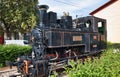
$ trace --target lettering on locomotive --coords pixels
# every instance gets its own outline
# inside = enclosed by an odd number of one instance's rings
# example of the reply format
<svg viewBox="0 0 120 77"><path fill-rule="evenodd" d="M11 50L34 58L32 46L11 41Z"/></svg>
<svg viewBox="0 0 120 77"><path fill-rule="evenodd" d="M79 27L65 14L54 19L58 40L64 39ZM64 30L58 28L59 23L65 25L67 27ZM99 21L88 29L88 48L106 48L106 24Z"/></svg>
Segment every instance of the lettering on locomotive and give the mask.
<svg viewBox="0 0 120 77"><path fill-rule="evenodd" d="M73 36L73 41L82 41L82 36Z"/></svg>
<svg viewBox="0 0 120 77"><path fill-rule="evenodd" d="M98 46L96 44L92 46L95 48Z"/></svg>

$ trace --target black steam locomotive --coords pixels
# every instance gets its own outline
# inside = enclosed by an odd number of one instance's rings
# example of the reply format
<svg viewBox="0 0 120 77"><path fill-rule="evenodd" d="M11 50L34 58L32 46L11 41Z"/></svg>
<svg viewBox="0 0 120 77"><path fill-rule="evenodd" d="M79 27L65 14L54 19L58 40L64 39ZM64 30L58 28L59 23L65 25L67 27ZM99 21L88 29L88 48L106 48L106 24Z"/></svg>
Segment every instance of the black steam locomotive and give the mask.
<svg viewBox="0 0 120 77"><path fill-rule="evenodd" d="M92 16L83 17L72 20L72 17L68 15L70 14L64 13L64 16L61 17L61 19L57 19L57 15L56 13L51 11L47 13L47 9L50 8L46 5L40 5L39 8L39 14L40 16L39 25L36 26L30 34L30 40L29 38L27 42L24 43L28 43L32 45L32 52L31 56L25 56L19 57L17 62L16 62L13 64L17 66L19 72L23 74L26 77L37 77L48 76L52 70L55 70L64 66L68 64L68 60L72 60L70 59L76 60L86 56L97 54L99 54L102 50L106 48L106 35L107 37L106 30L106 20Z"/></svg>

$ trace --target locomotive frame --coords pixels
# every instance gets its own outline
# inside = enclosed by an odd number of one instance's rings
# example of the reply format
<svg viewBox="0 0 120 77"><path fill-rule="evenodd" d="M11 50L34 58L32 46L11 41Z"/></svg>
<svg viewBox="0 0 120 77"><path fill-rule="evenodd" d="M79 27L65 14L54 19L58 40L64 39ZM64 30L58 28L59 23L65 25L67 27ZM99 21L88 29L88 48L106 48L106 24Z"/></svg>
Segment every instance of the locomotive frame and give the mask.
<svg viewBox="0 0 120 77"><path fill-rule="evenodd" d="M102 50L106 49L107 35L106 24L106 20L92 16L83 17L72 20L72 17L67 14L66 14L60 18L62 19L57 19L57 14L54 12L48 12L47 14L47 9L50 8L46 5L41 5L39 6L39 10L40 18L39 23L33 30L30 34L30 39L24 43L30 43L32 46L32 52L31 56L25 56L19 57L17 62L13 63L13 65L17 66L18 70L23 76L28 77L39 77L43 76L47 77L53 69L54 70L55 70L64 66L68 64L68 60L74 59L75 60L80 59L83 57L95 55L101 53Z"/></svg>

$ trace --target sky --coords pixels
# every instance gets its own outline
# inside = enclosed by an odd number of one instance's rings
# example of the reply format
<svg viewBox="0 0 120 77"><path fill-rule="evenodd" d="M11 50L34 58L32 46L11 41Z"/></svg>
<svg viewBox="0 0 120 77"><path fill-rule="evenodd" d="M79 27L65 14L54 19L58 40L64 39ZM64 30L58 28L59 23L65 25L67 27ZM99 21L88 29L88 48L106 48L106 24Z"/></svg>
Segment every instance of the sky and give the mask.
<svg viewBox="0 0 120 77"><path fill-rule="evenodd" d="M76 15L78 15L78 17L88 16L90 12L91 12L104 4L110 0L39 0L39 5L45 4L43 5L48 5L49 7L48 11L50 11L57 12L57 16L60 17L63 15L63 12L69 12L69 15L73 17L74 18L76 18Z"/></svg>

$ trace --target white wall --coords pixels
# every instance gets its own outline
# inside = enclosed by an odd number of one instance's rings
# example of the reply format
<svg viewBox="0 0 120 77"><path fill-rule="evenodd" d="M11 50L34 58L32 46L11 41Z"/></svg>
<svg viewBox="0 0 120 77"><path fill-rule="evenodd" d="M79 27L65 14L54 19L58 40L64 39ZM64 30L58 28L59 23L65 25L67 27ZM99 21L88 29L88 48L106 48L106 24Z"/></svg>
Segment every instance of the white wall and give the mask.
<svg viewBox="0 0 120 77"><path fill-rule="evenodd" d="M120 43L120 0L118 0L118 1L114 3L100 11L93 15L95 16L106 19L107 21L107 36L108 34L107 40L112 42L115 43Z"/></svg>
<svg viewBox="0 0 120 77"><path fill-rule="evenodd" d="M14 44L21 45L25 45L24 42L24 40L5 40L5 44Z"/></svg>

